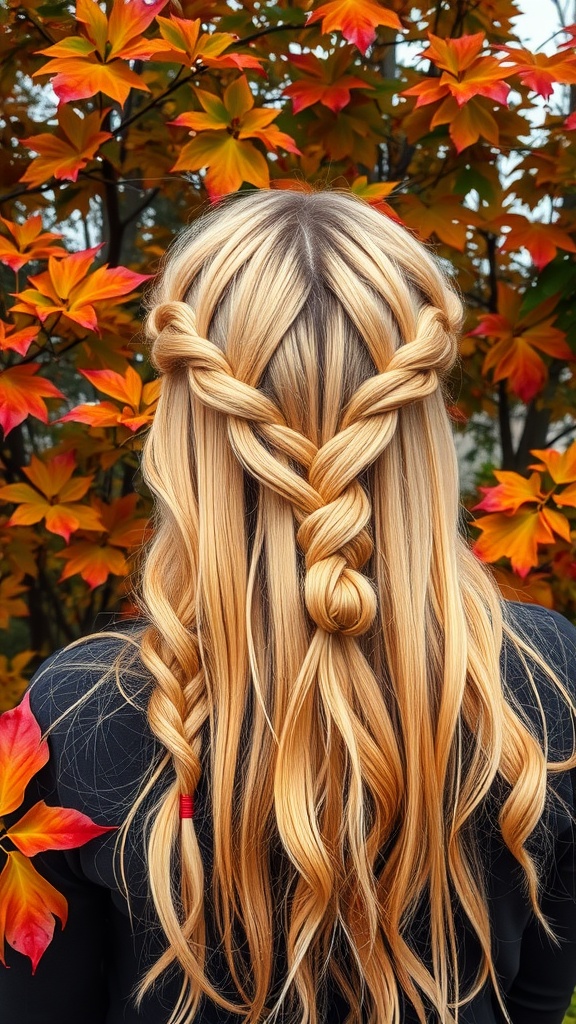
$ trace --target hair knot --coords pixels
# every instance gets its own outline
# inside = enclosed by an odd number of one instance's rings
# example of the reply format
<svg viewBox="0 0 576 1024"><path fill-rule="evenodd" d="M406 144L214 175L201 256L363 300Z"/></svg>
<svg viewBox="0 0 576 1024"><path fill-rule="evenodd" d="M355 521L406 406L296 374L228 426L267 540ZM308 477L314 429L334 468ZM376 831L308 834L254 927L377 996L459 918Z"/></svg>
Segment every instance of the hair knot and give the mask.
<svg viewBox="0 0 576 1024"><path fill-rule="evenodd" d="M363 574L349 566L344 556L332 555L313 564L307 571L305 583L305 599L308 612L315 623L329 633L340 632L346 635L360 635L367 631L374 619L377 608L376 595L369 581Z"/></svg>
<svg viewBox="0 0 576 1024"><path fill-rule="evenodd" d="M371 583L359 570L368 560L372 552L372 541L365 528L371 516L371 506L367 494L358 482L354 481L338 496L302 519L297 535L299 545L306 555L305 601L308 613L318 626L328 632L341 632L347 635L360 635L369 628L376 614L376 598Z"/></svg>

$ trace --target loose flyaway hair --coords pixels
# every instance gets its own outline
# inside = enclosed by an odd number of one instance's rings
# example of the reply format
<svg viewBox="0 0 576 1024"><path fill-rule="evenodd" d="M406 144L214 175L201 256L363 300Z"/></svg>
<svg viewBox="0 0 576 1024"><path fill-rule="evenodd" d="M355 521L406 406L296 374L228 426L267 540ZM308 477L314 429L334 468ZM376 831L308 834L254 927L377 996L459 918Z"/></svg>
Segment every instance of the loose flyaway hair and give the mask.
<svg viewBox="0 0 576 1024"><path fill-rule="evenodd" d="M175 777L154 808L147 847L150 888L166 941L166 952L142 980L141 997L174 964L185 978L171 1024L186 1024L206 996L252 1024L286 1013L297 1024L323 1021L320 993L328 977L350 1003L350 1024L400 1024L403 999L411 1001L422 1024L431 1008L444 1023L490 979L498 994L487 909L472 824L496 781L503 784L498 828L524 874L534 910L538 915L538 865L525 847L546 806L547 751L503 686L499 658L505 631L523 656L530 650L504 621L496 586L459 534L458 474L443 384L456 359L462 305L436 260L409 232L349 194L258 191L220 204L174 243L151 298L147 326L153 364L162 375L161 401L144 450L143 473L156 501L155 533L146 554L140 589L145 624L139 654L154 680L147 715ZM179 796L194 793L205 772L214 828L212 877L205 876L194 820L179 821ZM207 894L237 999L221 994L210 979L205 960ZM460 992L455 902L477 938L482 958L474 985ZM431 963L423 962L410 939L410 924L423 904L429 919ZM278 936L285 950L286 975L271 997ZM286 866L280 888L271 863L278 854ZM159 771L146 784L144 795L158 782Z"/></svg>

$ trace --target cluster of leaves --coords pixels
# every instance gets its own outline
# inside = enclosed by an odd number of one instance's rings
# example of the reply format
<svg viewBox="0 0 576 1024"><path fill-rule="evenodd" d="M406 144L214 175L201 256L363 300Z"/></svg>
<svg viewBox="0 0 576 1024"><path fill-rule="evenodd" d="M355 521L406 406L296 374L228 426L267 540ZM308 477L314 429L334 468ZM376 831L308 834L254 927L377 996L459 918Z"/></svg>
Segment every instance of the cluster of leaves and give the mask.
<svg viewBox="0 0 576 1024"><path fill-rule="evenodd" d="M0 13L0 180L0 279L4 290L0 316L0 565L0 709L15 701L31 660L101 624L108 614L131 614L127 583L148 530L150 502L137 477L142 434L152 418L159 391L140 332L139 294L175 232L219 196L237 189L347 187L430 242L451 266L469 311L453 408L465 456L473 466L468 503L486 513L477 523L478 556L496 564L505 592L555 605L570 615L576 610L576 569L572 525L576 476L574 446L559 454L574 438L574 313L576 230L573 193L576 117L569 100L576 81L576 25L559 30L547 52L527 47L514 28L519 0L441 0L417 5L407 0L253 0L241 5L222 0L45 0L9 0ZM475 484L486 484L478 505Z"/></svg>
<svg viewBox="0 0 576 1024"><path fill-rule="evenodd" d="M99 826L83 813L71 808L48 806L43 799L35 802L7 828L4 819L13 816L22 806L28 785L49 759L48 742L42 739L40 727L30 708L30 701L28 693L19 706L4 713L0 719L0 849L5 855L5 862L0 874L0 963L5 964L5 943L30 958L33 973L53 937L56 917L65 926L67 917L67 900L34 866L31 859L47 850L65 850L79 847L113 829L109 826Z"/></svg>

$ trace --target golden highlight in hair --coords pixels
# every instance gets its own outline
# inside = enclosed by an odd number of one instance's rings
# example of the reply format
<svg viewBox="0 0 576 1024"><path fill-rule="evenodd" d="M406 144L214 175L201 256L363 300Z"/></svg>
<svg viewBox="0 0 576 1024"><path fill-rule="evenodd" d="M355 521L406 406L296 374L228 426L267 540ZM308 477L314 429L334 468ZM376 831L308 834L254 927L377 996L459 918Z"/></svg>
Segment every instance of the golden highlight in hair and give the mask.
<svg viewBox="0 0 576 1024"><path fill-rule="evenodd" d="M162 395L144 451L143 472L156 500L156 529L143 566L141 593L146 621L140 654L154 681L147 717L176 775L152 815L147 851L151 891L166 939L166 952L143 979L141 997L169 966L180 965L184 981L172 1024L190 1021L204 995L253 1023L273 1019L281 1007L299 1024L322 1020L319 992L328 977L350 1003L350 1023L400 1024L402 999L412 1002L422 1024L430 1007L447 1023L489 978L498 992L490 941L490 924L470 826L498 776L506 783L498 827L523 872L538 914L538 867L526 848L546 800L547 753L502 686L499 658L504 630L501 602L491 578L460 537L457 465L442 385L456 358L462 305L432 255L405 230L349 194L258 191L225 202L176 240L153 294L147 324L153 363L162 375ZM214 827L212 877L206 878L193 819L179 820L179 795L193 793L205 772ZM237 996L235 1002L216 990L205 969L206 892ZM455 899L477 937L483 958L472 990L459 991ZM432 964L423 963L410 940L410 923L422 900L429 909ZM280 939L286 958L286 975L272 995L275 954ZM272 869L278 854L286 865L280 878ZM174 857L181 871L175 893Z"/></svg>

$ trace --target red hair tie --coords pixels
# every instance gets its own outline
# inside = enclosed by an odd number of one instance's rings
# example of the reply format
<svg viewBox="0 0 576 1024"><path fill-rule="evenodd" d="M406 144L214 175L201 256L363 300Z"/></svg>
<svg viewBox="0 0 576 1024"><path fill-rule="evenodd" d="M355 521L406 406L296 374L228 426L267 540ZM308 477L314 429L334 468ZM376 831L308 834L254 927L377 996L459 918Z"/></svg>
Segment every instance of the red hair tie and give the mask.
<svg viewBox="0 0 576 1024"><path fill-rule="evenodd" d="M194 814L193 795L185 794L180 796L180 809L179 813L180 819L192 819Z"/></svg>

